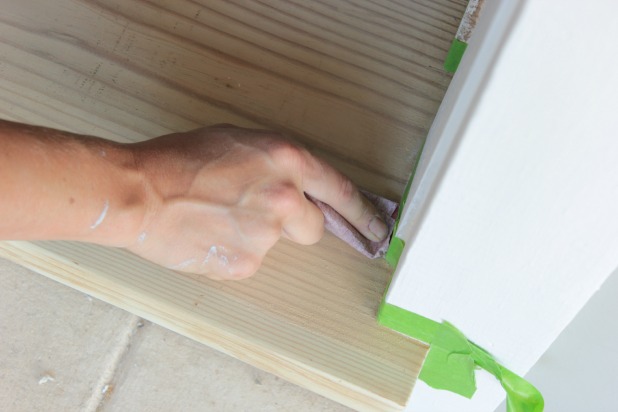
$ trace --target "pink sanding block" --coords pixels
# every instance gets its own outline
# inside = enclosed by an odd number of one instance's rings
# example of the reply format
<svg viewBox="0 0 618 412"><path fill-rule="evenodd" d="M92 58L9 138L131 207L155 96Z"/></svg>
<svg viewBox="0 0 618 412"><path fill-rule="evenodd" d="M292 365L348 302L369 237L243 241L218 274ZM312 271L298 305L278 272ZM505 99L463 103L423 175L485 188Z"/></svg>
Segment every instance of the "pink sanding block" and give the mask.
<svg viewBox="0 0 618 412"><path fill-rule="evenodd" d="M394 202L369 192L361 191L364 196L374 204L388 228L388 235L382 242L375 242L370 240L365 237L336 211L331 206L308 195L306 196L323 212L325 219L325 228L336 236L343 240L364 255L370 258L376 258L383 257L388 249L390 237L394 227L398 204Z"/></svg>

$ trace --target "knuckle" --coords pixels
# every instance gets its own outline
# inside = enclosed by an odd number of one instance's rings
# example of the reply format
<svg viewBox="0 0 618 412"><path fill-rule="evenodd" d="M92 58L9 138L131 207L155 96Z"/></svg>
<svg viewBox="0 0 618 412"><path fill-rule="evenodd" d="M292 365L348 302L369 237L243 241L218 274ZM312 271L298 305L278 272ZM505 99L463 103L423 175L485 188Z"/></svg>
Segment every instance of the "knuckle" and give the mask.
<svg viewBox="0 0 618 412"><path fill-rule="evenodd" d="M368 203L364 198L364 196L360 195L359 196L360 200L361 199L359 211L358 210L358 215L357 220L360 220L373 214Z"/></svg>
<svg viewBox="0 0 618 412"><path fill-rule="evenodd" d="M299 191L293 183L289 182L283 182L270 189L268 194L269 198L268 202L275 213L280 215L287 216L294 213L301 208L303 200Z"/></svg>
<svg viewBox="0 0 618 412"><path fill-rule="evenodd" d="M269 148L268 152L271 157L276 164L298 165L301 161L302 157L302 152L300 148L289 142L282 140L278 140Z"/></svg>
<svg viewBox="0 0 618 412"><path fill-rule="evenodd" d="M339 193L341 204L350 207L354 212L352 218L356 221L360 221L371 213L371 210L368 202L362 194L357 189L353 182L343 176L340 186Z"/></svg>
<svg viewBox="0 0 618 412"><path fill-rule="evenodd" d="M348 179L342 178L341 182L339 186L339 198L342 203L347 204L351 202L355 199L356 189L353 183Z"/></svg>

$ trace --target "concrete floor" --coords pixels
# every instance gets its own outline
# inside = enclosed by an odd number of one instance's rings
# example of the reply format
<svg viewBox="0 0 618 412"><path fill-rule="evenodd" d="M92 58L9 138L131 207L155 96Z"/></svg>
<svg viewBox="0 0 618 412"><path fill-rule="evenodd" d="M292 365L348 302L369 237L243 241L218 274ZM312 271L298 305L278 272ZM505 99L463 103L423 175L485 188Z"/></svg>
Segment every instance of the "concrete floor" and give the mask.
<svg viewBox="0 0 618 412"><path fill-rule="evenodd" d="M0 411L8 412L35 411L150 411L317 411L342 412L351 410L338 404L158 326L122 310L67 287L8 261L0 259Z"/></svg>

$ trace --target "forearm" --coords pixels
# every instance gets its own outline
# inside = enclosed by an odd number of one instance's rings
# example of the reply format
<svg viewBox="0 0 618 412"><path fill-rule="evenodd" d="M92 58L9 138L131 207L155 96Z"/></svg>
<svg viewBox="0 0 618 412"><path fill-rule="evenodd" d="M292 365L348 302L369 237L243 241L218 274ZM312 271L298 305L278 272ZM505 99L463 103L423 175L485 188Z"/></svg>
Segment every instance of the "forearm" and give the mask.
<svg viewBox="0 0 618 412"><path fill-rule="evenodd" d="M127 246L136 239L146 211L146 204L144 183L135 165L132 152L129 147L100 139L42 128L0 121L0 239L25 240L58 239L85 241L114 246Z"/></svg>

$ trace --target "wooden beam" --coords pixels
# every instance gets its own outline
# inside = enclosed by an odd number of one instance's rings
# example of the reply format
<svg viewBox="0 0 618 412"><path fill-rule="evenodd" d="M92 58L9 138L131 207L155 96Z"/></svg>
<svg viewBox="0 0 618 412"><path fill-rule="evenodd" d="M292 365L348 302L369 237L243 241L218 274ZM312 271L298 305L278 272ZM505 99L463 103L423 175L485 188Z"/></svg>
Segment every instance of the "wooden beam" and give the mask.
<svg viewBox="0 0 618 412"><path fill-rule="evenodd" d="M401 2L356 1L306 2L298 0L240 1L60 1L20 0L3 5L0 32L0 117L128 142L220 122L281 131L330 161L365 189L399 200L421 145L451 77L440 69L465 7L465 1ZM392 272L383 261L368 261L329 235L319 245L305 248L281 241L271 252L256 278L237 283L219 283L162 269L122 251L81 244L2 242L0 254L61 282L123 308L359 410L397 410L403 407L413 386L427 347L376 324L375 313Z"/></svg>
<svg viewBox="0 0 618 412"><path fill-rule="evenodd" d="M400 410L408 397L427 349L424 345L377 325L374 318L380 296L386 285L388 271L382 262L371 263L356 257L342 258L342 246L339 240L330 236L317 246L301 249L283 241L268 256L259 275L244 282L217 282L164 269L144 261L127 252L84 244L56 242L37 243L7 242L0 247L0 255L54 279L261 368L358 410Z"/></svg>

